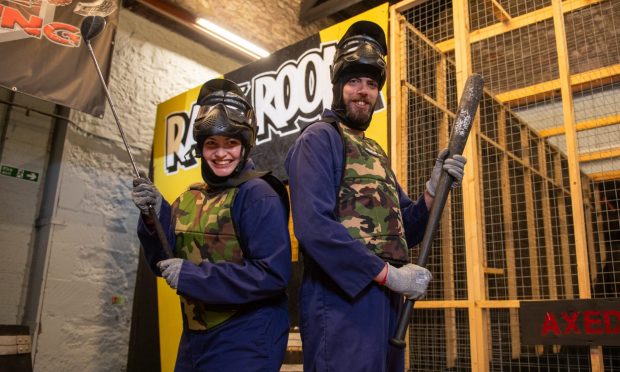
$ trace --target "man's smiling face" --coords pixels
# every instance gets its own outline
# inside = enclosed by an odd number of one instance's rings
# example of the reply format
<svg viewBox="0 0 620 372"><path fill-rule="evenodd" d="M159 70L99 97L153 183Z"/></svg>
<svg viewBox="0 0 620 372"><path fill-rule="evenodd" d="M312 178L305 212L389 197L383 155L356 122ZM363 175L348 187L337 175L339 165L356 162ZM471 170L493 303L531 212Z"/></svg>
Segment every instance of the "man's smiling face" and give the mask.
<svg viewBox="0 0 620 372"><path fill-rule="evenodd" d="M346 115L348 119L355 123L364 124L370 120L377 100L379 90L377 81L367 77L354 77L347 81L343 88L343 99L346 109Z"/></svg>

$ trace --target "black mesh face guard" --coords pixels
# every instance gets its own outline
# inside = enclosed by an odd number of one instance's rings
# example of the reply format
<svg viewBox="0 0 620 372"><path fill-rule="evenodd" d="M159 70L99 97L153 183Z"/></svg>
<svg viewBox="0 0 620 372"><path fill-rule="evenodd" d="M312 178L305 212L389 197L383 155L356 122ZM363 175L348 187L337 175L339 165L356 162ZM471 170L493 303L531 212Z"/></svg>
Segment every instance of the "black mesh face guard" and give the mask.
<svg viewBox="0 0 620 372"><path fill-rule="evenodd" d="M217 135L237 138L242 141L245 153L248 154L255 143L256 131L256 123L254 110L248 102L240 95L241 91L234 85L237 90L227 90L211 91L205 96L200 97L198 104L201 106L194 124L193 133L194 140L196 141L196 155L201 156L203 143L206 138Z"/></svg>
<svg viewBox="0 0 620 372"><path fill-rule="evenodd" d="M198 122L200 117L209 115L209 111L219 104L225 109L227 117L234 122L250 127L254 127L254 111L247 101L243 98L231 92L219 91L220 92L215 92L205 98L199 103L201 107L196 120Z"/></svg>
<svg viewBox="0 0 620 372"><path fill-rule="evenodd" d="M365 35L359 35L350 37L345 40L337 47L338 51L338 56L342 56L347 60L347 55L355 54L358 50L363 48L368 49L370 54L374 56L380 56L381 59L383 59L383 55L382 50L378 42L370 37Z"/></svg>
<svg viewBox="0 0 620 372"><path fill-rule="evenodd" d="M215 101L216 102L209 102L200 108L195 122L195 126L202 126L205 120L209 120L208 118L214 115L215 110L222 111L217 115L224 115L226 119L237 125L244 125L251 129L253 128L254 122L254 111L250 108L246 108L242 106L236 105L237 102L229 98Z"/></svg>
<svg viewBox="0 0 620 372"><path fill-rule="evenodd" d="M204 141L206 137L213 135L212 130L219 133L225 134L229 132L235 134L245 128L251 132L251 135L246 135L247 145L253 148L257 129L254 110L250 104L245 98L241 88L234 82L230 80L218 78L207 81L201 88L197 101L197 103L200 107L194 126L193 131L194 139L198 142ZM217 108L218 112L212 111Z"/></svg>

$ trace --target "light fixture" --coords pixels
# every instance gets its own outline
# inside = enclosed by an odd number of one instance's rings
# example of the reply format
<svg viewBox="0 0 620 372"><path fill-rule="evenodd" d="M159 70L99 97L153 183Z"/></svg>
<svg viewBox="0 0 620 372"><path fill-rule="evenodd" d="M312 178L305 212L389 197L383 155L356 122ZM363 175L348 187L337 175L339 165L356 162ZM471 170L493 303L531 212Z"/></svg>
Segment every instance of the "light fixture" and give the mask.
<svg viewBox="0 0 620 372"><path fill-rule="evenodd" d="M261 48L250 42L227 30L203 18L197 18L196 23L203 30L211 36L216 38L241 51L257 59L268 56L270 53L264 49Z"/></svg>
<svg viewBox="0 0 620 372"><path fill-rule="evenodd" d="M206 34L213 39L250 57L256 59L268 56L270 53L263 49L225 29L203 18L197 18L190 12L167 1L157 0L135 0L140 4L176 22L193 30Z"/></svg>

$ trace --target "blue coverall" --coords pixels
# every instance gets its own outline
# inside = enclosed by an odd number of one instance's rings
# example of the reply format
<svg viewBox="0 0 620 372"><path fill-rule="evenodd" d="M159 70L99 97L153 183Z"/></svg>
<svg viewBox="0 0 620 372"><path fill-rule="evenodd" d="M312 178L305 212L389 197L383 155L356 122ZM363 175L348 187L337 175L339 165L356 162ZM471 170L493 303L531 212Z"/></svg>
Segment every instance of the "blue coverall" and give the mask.
<svg viewBox="0 0 620 372"><path fill-rule="evenodd" d="M288 153L285 164L289 179L294 227L303 254L304 272L300 294L300 322L305 372L320 371L374 372L391 371L404 371L404 349L391 347L388 339L393 336L400 308L405 298L372 281L386 264L359 241L353 239L334 213L343 167L343 141L335 128L330 123L320 122L310 125L298 138ZM428 218L428 211L422 195L416 203L406 196L399 185L397 185L406 238L409 247L421 242ZM331 111L325 109L324 117L335 116Z"/></svg>
<svg viewBox="0 0 620 372"><path fill-rule="evenodd" d="M279 371L286 350L289 328L286 288L291 275L291 259L290 238L288 230L287 212L279 196L267 182L260 178L254 178L241 185L232 207L232 214L245 257L242 265L228 262L210 263L204 260L199 266L185 260L180 273L177 293L197 299L207 304L230 305L243 309L226 322L207 331L195 332L184 328L179 345L175 371L257 371L274 372ZM149 229L141 218L138 228L138 235L144 249L146 259L155 275L162 275L155 263L166 258L155 233ZM159 220L167 231L170 246L174 247L175 237L171 220L171 206L164 199ZM253 164L249 159L244 171L252 168Z"/></svg>

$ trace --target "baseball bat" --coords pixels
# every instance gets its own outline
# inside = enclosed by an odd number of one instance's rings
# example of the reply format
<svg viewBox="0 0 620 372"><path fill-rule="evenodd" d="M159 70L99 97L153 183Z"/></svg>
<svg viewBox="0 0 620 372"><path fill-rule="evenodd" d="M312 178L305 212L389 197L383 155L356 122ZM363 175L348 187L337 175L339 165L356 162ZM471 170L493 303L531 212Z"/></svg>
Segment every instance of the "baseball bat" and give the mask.
<svg viewBox="0 0 620 372"><path fill-rule="evenodd" d="M477 74L472 74L468 78L465 84L464 90L458 107L454 124L451 131L449 146L448 145L449 153L448 157L452 155L461 155L465 147L482 94L484 82L483 78ZM418 266L425 267L429 256L433 241L439 225L444 206L454 181L453 177L446 172L442 172L436 188L436 192L430 212L428 221L420 248L420 252L417 263ZM411 315L415 300L408 299L403 308L398 323L394 337L389 340L391 344L401 348L405 346L404 338Z"/></svg>

